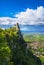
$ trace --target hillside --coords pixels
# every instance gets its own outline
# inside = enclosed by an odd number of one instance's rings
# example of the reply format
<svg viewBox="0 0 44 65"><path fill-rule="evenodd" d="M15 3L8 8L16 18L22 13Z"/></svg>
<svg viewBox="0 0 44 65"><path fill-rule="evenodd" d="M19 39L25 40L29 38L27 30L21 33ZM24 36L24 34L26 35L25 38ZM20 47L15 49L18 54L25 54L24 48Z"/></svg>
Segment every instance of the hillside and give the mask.
<svg viewBox="0 0 44 65"><path fill-rule="evenodd" d="M24 35L24 39L27 43L27 47L32 49L30 49L33 53L33 54L40 58L41 62L44 63L44 34L33 34L29 35Z"/></svg>
<svg viewBox="0 0 44 65"><path fill-rule="evenodd" d="M41 62L39 58L33 55L32 51L28 48L27 49L27 45L23 38L23 37L20 31L19 24L17 22L16 26L15 26L11 28L9 28L4 30L0 28L0 65L41 65Z"/></svg>

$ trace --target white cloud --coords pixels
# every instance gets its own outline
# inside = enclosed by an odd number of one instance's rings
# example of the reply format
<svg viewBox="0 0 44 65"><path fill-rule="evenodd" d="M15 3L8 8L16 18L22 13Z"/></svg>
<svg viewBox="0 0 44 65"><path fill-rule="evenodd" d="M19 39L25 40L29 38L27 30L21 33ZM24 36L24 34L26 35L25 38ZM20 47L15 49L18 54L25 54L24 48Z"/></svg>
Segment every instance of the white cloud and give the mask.
<svg viewBox="0 0 44 65"><path fill-rule="evenodd" d="M11 25L16 24L17 21L19 24L25 25L29 24L28 25L40 24L44 24L44 7L42 6L41 6L39 7L38 8L34 10L35 9L31 9L27 8L24 12L19 12L18 14L14 15L14 18L8 17L0 17L0 25L4 24L5 25ZM16 17L16 18L15 19L15 17Z"/></svg>
<svg viewBox="0 0 44 65"><path fill-rule="evenodd" d="M44 24L44 7L41 6L36 9L35 10L27 8L25 12L21 12L18 14L16 14L17 20L22 24L30 24L28 25L37 24Z"/></svg>
<svg viewBox="0 0 44 65"><path fill-rule="evenodd" d="M7 17L0 17L0 25L12 25L17 23L15 21L17 20L15 18Z"/></svg>

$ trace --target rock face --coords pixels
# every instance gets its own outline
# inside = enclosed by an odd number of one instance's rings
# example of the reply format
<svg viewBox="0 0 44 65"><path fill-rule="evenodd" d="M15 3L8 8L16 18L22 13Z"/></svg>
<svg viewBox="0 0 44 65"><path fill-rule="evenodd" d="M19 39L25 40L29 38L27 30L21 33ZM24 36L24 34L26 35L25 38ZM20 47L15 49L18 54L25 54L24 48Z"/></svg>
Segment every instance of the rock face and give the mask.
<svg viewBox="0 0 44 65"><path fill-rule="evenodd" d="M23 45L25 48L27 46L26 42L24 40L20 30L19 24L17 22L16 27L17 35L19 35L19 40L18 38L19 43Z"/></svg>
<svg viewBox="0 0 44 65"><path fill-rule="evenodd" d="M17 40L18 42L17 43L19 43L19 48L21 46L22 48L19 49L18 53L15 54L19 54L17 55L18 58L18 55L22 54L21 56L22 58L20 59L20 56L19 56L19 60L18 59L16 65L41 65L41 62L40 59L33 55L33 53L30 51L30 49L27 49L27 45L23 38L22 34L21 34L20 28L18 23L16 24L16 31L17 31L17 35L18 35L18 40ZM21 50L21 52L19 53L20 49L23 49L23 50ZM22 54L22 52L24 53ZM18 50L18 48L17 49ZM24 57L23 57L24 56ZM23 58L23 59L22 58ZM25 60L24 60L25 59ZM22 61L21 61L22 60Z"/></svg>
<svg viewBox="0 0 44 65"><path fill-rule="evenodd" d="M16 27L17 35L18 33L20 37L18 38L22 38L22 36L20 30L19 24L17 22Z"/></svg>

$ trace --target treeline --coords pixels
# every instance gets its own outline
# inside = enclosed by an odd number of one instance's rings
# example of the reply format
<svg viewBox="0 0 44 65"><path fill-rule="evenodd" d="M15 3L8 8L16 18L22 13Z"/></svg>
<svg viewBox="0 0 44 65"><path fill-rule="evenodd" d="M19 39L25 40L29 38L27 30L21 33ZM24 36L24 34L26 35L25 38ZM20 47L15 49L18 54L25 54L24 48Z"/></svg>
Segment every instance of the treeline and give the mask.
<svg viewBox="0 0 44 65"><path fill-rule="evenodd" d="M28 50L26 43L23 38L21 34L20 30L16 30L16 27L11 28L7 29L4 30L0 28L0 65L41 65L41 60L40 62L39 58L35 57L31 51L30 50L29 48Z"/></svg>

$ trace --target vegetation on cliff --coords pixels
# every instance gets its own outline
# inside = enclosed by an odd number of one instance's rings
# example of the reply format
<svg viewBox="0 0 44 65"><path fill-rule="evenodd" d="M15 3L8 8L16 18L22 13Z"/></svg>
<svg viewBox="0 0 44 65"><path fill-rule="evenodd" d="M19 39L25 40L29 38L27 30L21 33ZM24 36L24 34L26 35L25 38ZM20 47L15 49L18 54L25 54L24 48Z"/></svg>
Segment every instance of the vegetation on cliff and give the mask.
<svg viewBox="0 0 44 65"><path fill-rule="evenodd" d="M23 38L22 33L21 35L20 29L18 23L15 25L17 26L7 29L4 30L0 28L0 65L41 65L41 63L40 59L33 55L33 54L29 48L27 48L27 45Z"/></svg>

